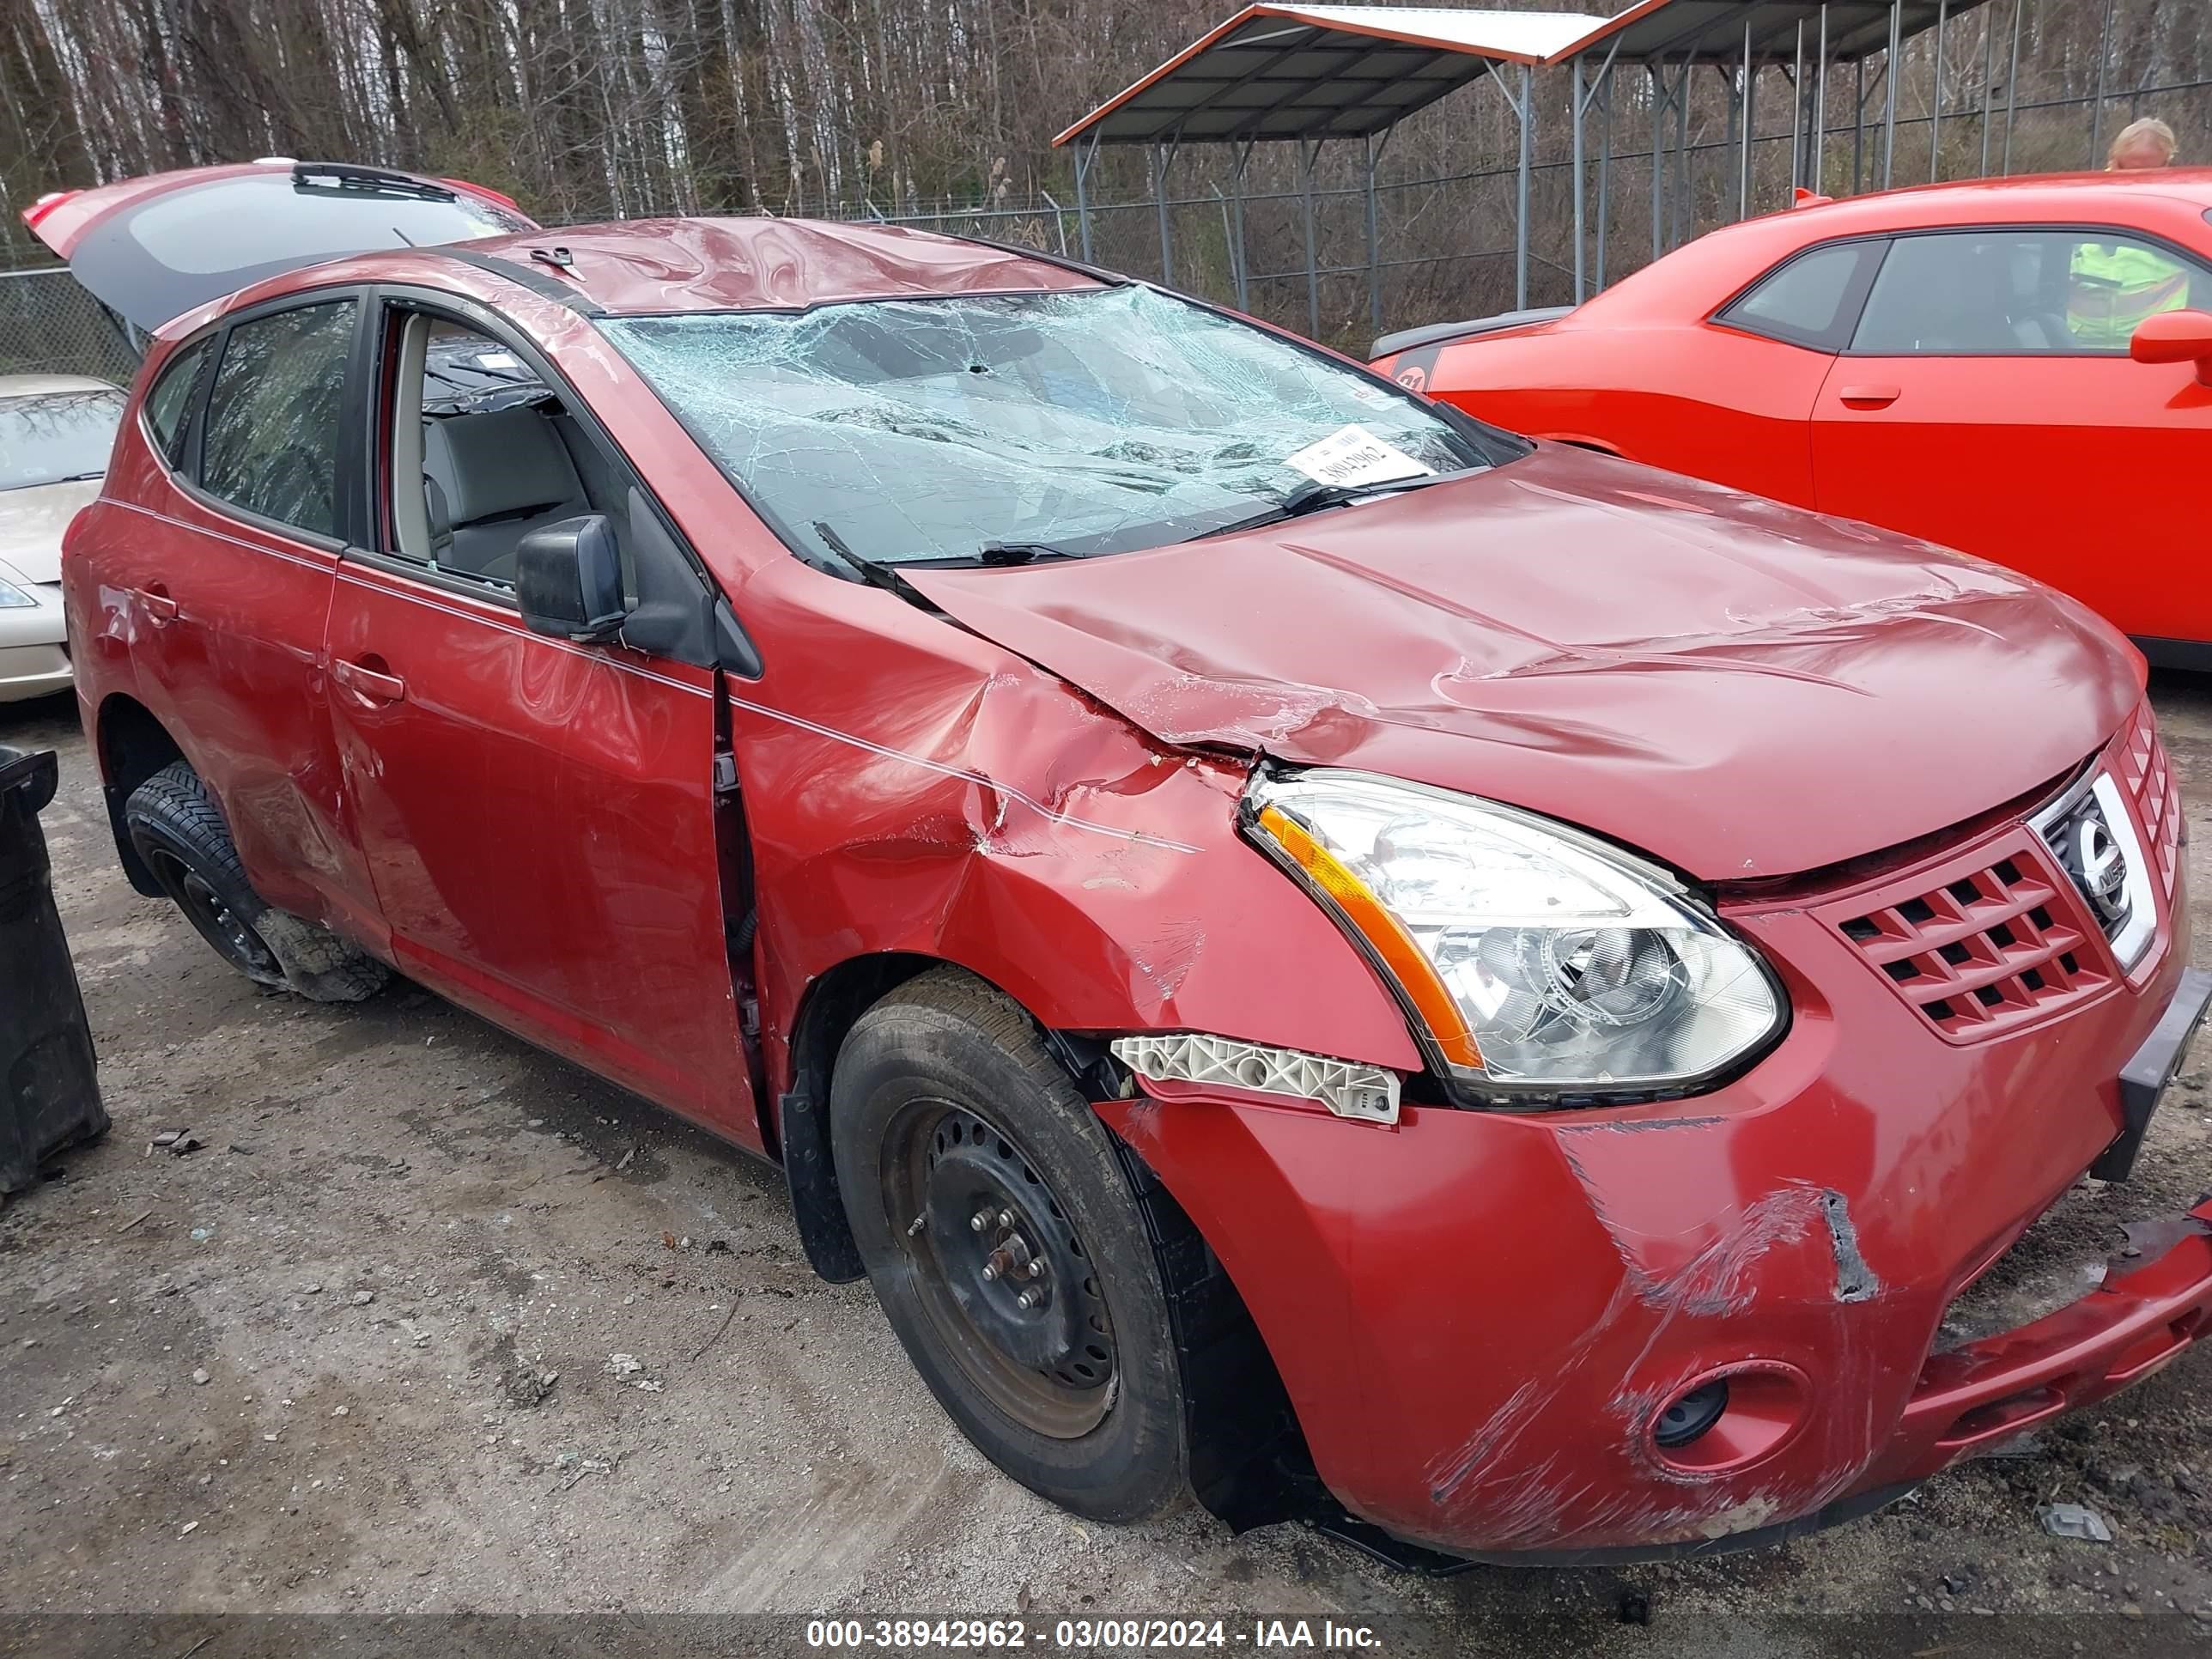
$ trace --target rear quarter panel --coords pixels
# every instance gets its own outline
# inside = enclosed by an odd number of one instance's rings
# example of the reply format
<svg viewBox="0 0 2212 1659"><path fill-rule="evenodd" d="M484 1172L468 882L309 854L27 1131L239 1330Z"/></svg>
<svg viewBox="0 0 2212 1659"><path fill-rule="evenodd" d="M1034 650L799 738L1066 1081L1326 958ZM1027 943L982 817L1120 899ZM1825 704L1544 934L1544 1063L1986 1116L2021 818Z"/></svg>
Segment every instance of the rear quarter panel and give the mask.
<svg viewBox="0 0 2212 1659"><path fill-rule="evenodd" d="M1425 373L1427 393L1482 419L1539 438L1583 445L1799 505L1813 503L1809 416L1832 357L1701 322L1613 327L1560 325L1519 335L1477 338L1444 347ZM1405 365L1382 367L1403 380Z"/></svg>

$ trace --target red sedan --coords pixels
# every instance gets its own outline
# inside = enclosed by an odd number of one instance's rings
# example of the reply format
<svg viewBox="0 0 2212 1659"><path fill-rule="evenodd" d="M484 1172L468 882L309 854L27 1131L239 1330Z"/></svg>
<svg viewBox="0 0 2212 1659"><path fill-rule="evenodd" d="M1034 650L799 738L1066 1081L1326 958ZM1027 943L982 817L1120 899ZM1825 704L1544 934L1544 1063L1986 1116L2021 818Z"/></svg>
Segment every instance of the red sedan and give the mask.
<svg viewBox="0 0 2212 1659"><path fill-rule="evenodd" d="M2212 990L2190 960L2180 805L2132 650L2092 612L2025 578L1907 540L1565 447L1528 445L1297 340L1171 294L1032 253L884 228L688 219L428 243L481 212L440 181L304 171L274 179L257 264L298 196L322 246L349 203L373 252L304 265L170 319L142 282L134 314L158 329L100 497L74 522L63 565L77 687L128 872L248 976L334 1000L407 976L781 1164L815 1267L872 1281L892 1328L952 1419L1006 1472L1084 1515L1129 1521L1195 1498L1237 1522L1346 1516L1456 1555L1570 1558L1741 1547L1866 1511L1975 1449L2144 1376L2193 1341L2212 1311L2212 1200L2028 1323L1967 1319L1972 1285L2087 1169L2121 1180ZM101 253L131 243L154 197L75 204L79 271L122 301Z"/></svg>
<svg viewBox="0 0 2212 1659"><path fill-rule="evenodd" d="M2071 592L2136 638L2154 663L2212 669L2212 594L2198 502L2187 487L2212 455L2212 169L1978 181L1815 204L1710 233L1573 310L1416 330L1376 343L1376 366L1405 384L1516 430L1610 453L1955 547Z"/></svg>

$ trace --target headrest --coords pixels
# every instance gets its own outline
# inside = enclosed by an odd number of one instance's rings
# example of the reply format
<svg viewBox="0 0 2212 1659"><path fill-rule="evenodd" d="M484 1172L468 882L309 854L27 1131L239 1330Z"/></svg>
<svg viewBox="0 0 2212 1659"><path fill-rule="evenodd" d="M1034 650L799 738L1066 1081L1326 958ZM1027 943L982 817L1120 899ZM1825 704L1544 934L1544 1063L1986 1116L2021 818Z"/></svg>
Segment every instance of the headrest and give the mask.
<svg viewBox="0 0 2212 1659"><path fill-rule="evenodd" d="M451 522L457 526L564 504L581 498L581 489L569 456L545 415L531 406L459 415L426 423L424 470L444 490Z"/></svg>

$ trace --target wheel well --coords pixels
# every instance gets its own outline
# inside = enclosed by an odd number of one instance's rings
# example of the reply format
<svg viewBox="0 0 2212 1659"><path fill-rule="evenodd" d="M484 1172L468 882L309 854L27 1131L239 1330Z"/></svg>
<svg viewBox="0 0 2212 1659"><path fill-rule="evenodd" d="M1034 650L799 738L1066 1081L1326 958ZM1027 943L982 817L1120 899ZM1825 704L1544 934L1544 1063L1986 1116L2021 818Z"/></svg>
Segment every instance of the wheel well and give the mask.
<svg viewBox="0 0 2212 1659"><path fill-rule="evenodd" d="M822 1278L836 1283L859 1279L866 1273L845 1214L832 1155L828 1106L832 1067L846 1036L861 1014L895 987L941 963L919 953L885 953L849 959L821 975L806 991L794 1022L788 1053L792 1081L776 1114L778 1141L800 1239L810 1264Z"/></svg>
<svg viewBox="0 0 2212 1659"><path fill-rule="evenodd" d="M185 757L168 732L149 710L130 696L116 693L100 705L97 725L98 752L111 828L121 864L134 889L147 896L161 896L163 890L139 857L125 828L124 808L132 793L155 773Z"/></svg>
<svg viewBox="0 0 2212 1659"><path fill-rule="evenodd" d="M821 975L805 992L795 1019L788 1053L792 1083L769 1126L784 1167L802 1242L811 1266L824 1279L841 1283L863 1277L864 1268L851 1236L836 1181L827 1112L832 1068L845 1036L862 1014L896 987L935 968L953 968L990 983L958 965L921 953L889 952L849 959ZM1107 1058L1104 1044L1036 1024L1039 1036L1087 1099L1115 1093L1121 1076Z"/></svg>

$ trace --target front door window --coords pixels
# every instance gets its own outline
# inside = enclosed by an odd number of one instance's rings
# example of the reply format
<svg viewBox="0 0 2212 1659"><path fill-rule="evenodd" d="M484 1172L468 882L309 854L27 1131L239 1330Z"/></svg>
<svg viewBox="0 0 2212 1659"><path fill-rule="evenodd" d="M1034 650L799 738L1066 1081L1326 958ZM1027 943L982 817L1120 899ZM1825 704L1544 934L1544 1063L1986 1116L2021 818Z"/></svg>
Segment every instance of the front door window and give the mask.
<svg viewBox="0 0 2212 1659"><path fill-rule="evenodd" d="M2035 356L2124 353L2136 327L2158 312L2212 303L2212 273L2176 252L2118 230L2027 229L1954 230L1899 238L1875 283L1850 349L1861 356Z"/></svg>

